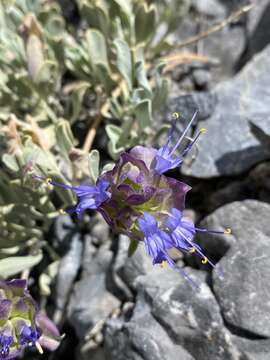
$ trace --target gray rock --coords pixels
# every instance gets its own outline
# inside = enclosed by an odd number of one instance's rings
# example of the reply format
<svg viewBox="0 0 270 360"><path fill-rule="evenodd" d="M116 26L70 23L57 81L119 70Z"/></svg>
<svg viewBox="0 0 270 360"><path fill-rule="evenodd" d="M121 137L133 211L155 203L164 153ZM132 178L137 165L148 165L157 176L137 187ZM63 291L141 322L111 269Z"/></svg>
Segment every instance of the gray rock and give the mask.
<svg viewBox="0 0 270 360"><path fill-rule="evenodd" d="M247 26L248 35L247 48L240 60L240 66L244 65L248 61L257 53L261 51L266 46L270 43L270 30L269 26L270 6L270 0L252 0L255 5L248 15L248 19Z"/></svg>
<svg viewBox="0 0 270 360"><path fill-rule="evenodd" d="M207 88L210 82L211 78L211 74L209 70L201 68L200 68L192 70L192 74L193 80L196 86L196 87L201 89L203 88Z"/></svg>
<svg viewBox="0 0 270 360"><path fill-rule="evenodd" d="M236 245L220 260L219 265L224 274L224 279L220 280L214 274L214 289L224 317L229 324L244 331L261 336L270 337L270 291L269 287L270 271L270 238L261 232L257 232L256 237L252 238L253 242L249 241L244 245ZM246 236L250 236L249 232L246 228L247 233Z"/></svg>
<svg viewBox="0 0 270 360"><path fill-rule="evenodd" d="M218 85L214 92L217 98L217 104L214 113L210 118L203 122L203 127L207 128L208 132L206 136L202 136L199 143L199 152L196 158L190 166L185 165L181 168L184 174L196 177L207 178L224 175L234 175L239 174L247 170L254 165L268 158L270 154L269 138L270 132L270 118L269 111L270 91L268 85L270 78L270 74L268 70L270 51L270 45L264 51L259 54L231 81L225 82Z"/></svg>
<svg viewBox="0 0 270 360"><path fill-rule="evenodd" d="M68 317L70 324L74 327L79 338L83 339L89 330L99 322L105 320L112 312L120 306L120 301L106 289L106 271L108 270L112 257L112 253L111 251L100 248L93 259L92 266L88 271L86 277L86 272L84 272L84 277L75 284L74 290L69 303L68 310Z"/></svg>
<svg viewBox="0 0 270 360"><path fill-rule="evenodd" d="M137 283L138 291L144 295L151 307L151 311L154 317L163 327L175 343L182 346L196 359L207 359L211 360L224 359L232 359L236 360L240 359L240 353L233 344L229 333L224 326L218 305L212 292L203 280L204 275L198 271L194 272L197 278L201 278L201 285L200 290L194 290L187 281L178 276L180 275L172 270L168 270L159 275L154 273L138 278Z"/></svg>
<svg viewBox="0 0 270 360"><path fill-rule="evenodd" d="M235 72L235 66L243 52L246 46L246 40L245 27L241 23L237 26L227 26L220 31L200 40L196 45L199 53L208 57L210 61L218 62L221 65L212 70L213 78L215 82L231 77ZM198 15L200 32L211 28L225 19L233 11L239 8L239 2L238 0L236 6L232 6L232 3L228 4L228 1L223 1L223 5L221 1L213 0L192 0L193 6ZM175 37L175 41L176 45L187 40L188 39L198 33L198 22L194 21L194 12L190 12L180 24ZM189 46L188 50L192 50L192 46Z"/></svg>
<svg viewBox="0 0 270 360"><path fill-rule="evenodd" d="M136 280L138 276L144 275L152 271L153 267L152 262L150 258L146 253L143 244L139 244L137 249L133 256L129 257L127 251L128 251L129 239L125 236L120 236L119 241L121 243L125 246L123 260L122 264L118 266L118 273L126 283L129 286L134 289L134 285Z"/></svg>
<svg viewBox="0 0 270 360"><path fill-rule="evenodd" d="M102 244L109 243L111 242L110 235L109 236L110 229L108 225L103 218L100 213L96 213L93 217L91 217L89 224L89 231L91 234L92 238L92 242L97 246L101 245Z"/></svg>
<svg viewBox="0 0 270 360"><path fill-rule="evenodd" d="M181 118L185 119L187 123L192 117L195 111L195 110L199 110L197 120L204 120L211 116L212 112L214 111L217 100L214 94L209 92L196 92L186 95L176 96L174 95L168 99L168 102L165 108L162 112L162 114L157 117L157 122L162 123L166 120L166 121L171 119L174 112L180 113ZM184 130L182 124L180 130ZM180 126L180 120L179 123Z"/></svg>
<svg viewBox="0 0 270 360"><path fill-rule="evenodd" d="M123 319L111 320L107 322L105 334L105 348L107 352L107 356L106 359L113 360L173 360L177 359L186 360L190 360L194 359L188 352L178 345L174 344L162 326L155 320L151 314L151 309L145 300L143 295L140 295L137 300L136 306L132 318L128 321L124 321Z"/></svg>
<svg viewBox="0 0 270 360"><path fill-rule="evenodd" d="M269 360L270 356L270 340L268 339L257 340L255 339L248 339L241 337L237 336L233 336L233 341L241 351L243 355L243 360Z"/></svg>
<svg viewBox="0 0 270 360"><path fill-rule="evenodd" d="M66 254L61 259L59 264L57 276L56 281L56 302L57 316L55 313L55 318L56 322L59 322L61 318L75 279L78 273L81 263L82 250L83 248L80 234L76 233L70 238L70 247Z"/></svg>
<svg viewBox="0 0 270 360"><path fill-rule="evenodd" d="M225 18L226 16L226 7L216 0L192 0L192 4L196 11L201 14L209 17L220 18Z"/></svg>
<svg viewBox="0 0 270 360"><path fill-rule="evenodd" d="M66 214L57 217L54 223L54 234L53 243L55 247L59 247L62 253L69 249L70 235L71 234L75 231L75 225L71 218L68 214Z"/></svg>
<svg viewBox="0 0 270 360"><path fill-rule="evenodd" d="M197 234L197 241L201 246L210 256L221 257L231 248L238 244L243 248L248 247L254 243L259 233L270 237L270 225L269 218L265 215L270 213L270 206L269 204L254 200L247 200L239 202L234 202L221 207L205 218L199 225L199 227L222 231L228 228L232 229L232 235L213 235L205 233L203 234Z"/></svg>

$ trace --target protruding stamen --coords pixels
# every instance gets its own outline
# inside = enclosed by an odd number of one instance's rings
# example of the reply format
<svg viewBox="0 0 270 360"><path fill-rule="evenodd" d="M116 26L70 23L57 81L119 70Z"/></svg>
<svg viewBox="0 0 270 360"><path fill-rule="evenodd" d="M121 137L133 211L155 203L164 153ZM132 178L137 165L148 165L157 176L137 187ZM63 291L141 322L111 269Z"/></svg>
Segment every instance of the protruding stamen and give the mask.
<svg viewBox="0 0 270 360"><path fill-rule="evenodd" d="M163 260L160 265L161 268L165 268L167 266L167 262L164 260Z"/></svg>
<svg viewBox="0 0 270 360"><path fill-rule="evenodd" d="M197 252L196 251L195 247L192 247L189 251L190 254Z"/></svg>
<svg viewBox="0 0 270 360"><path fill-rule="evenodd" d="M182 157L184 157L191 149L198 140L201 134L203 134L207 132L208 131L204 128L202 128L197 134L190 144L187 145L182 154Z"/></svg>
<svg viewBox="0 0 270 360"><path fill-rule="evenodd" d="M59 214L61 215L65 215L66 213L66 211L65 210L61 208L60 210L59 208Z"/></svg>
<svg viewBox="0 0 270 360"><path fill-rule="evenodd" d="M202 264L206 264L208 262L208 258L206 257L205 256L202 260Z"/></svg>
<svg viewBox="0 0 270 360"><path fill-rule="evenodd" d="M224 230L224 234L228 235L232 234L232 232L231 228L226 228L228 229Z"/></svg>
<svg viewBox="0 0 270 360"><path fill-rule="evenodd" d="M195 228L196 232L203 232L213 234L230 234L231 229L227 229L224 231L209 230L204 228Z"/></svg>
<svg viewBox="0 0 270 360"><path fill-rule="evenodd" d="M174 112L173 114L172 112L172 116L174 119L178 119L180 115L178 112Z"/></svg>
<svg viewBox="0 0 270 360"><path fill-rule="evenodd" d="M184 138L186 134L191 126L194 120L195 119L198 112L197 110L196 110L193 116L192 117L192 118L183 132L181 136L172 150L171 149L170 155L173 154L178 147L181 142Z"/></svg>
<svg viewBox="0 0 270 360"><path fill-rule="evenodd" d="M43 354L44 352L39 342L37 341L36 340L35 345L37 349L40 354Z"/></svg>

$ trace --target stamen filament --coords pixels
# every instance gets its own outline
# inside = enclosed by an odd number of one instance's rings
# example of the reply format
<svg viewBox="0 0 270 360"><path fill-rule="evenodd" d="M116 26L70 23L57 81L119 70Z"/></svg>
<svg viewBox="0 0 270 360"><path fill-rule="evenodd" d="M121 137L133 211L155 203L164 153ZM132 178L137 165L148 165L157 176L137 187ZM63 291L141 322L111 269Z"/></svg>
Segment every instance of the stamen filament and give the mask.
<svg viewBox="0 0 270 360"><path fill-rule="evenodd" d="M35 345L37 349L40 354L43 354L44 352L39 342L37 341L36 340Z"/></svg>
<svg viewBox="0 0 270 360"><path fill-rule="evenodd" d="M231 234L231 229L229 228L223 231L210 230L203 228L195 228L196 232L203 232L213 234L224 234L228 235Z"/></svg>
<svg viewBox="0 0 270 360"><path fill-rule="evenodd" d="M183 132L181 136L174 147L171 151L169 155L172 155L178 147L181 142L184 138L186 134L191 126L197 115L198 111L199 110L196 110L193 116L192 117L192 118Z"/></svg>
<svg viewBox="0 0 270 360"><path fill-rule="evenodd" d="M182 158L183 157L191 150L194 145L198 140L201 134L202 134L206 133L206 129L204 128L202 128L197 134L190 144L187 145L187 146L184 150L182 154Z"/></svg>

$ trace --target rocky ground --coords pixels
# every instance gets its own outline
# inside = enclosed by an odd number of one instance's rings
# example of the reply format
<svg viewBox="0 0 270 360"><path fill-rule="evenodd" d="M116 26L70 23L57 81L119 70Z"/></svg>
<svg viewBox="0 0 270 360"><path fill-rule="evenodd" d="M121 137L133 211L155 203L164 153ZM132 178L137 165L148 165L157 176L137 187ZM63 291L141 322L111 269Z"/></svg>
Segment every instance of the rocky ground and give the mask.
<svg viewBox="0 0 270 360"><path fill-rule="evenodd" d="M187 198L187 216L191 216L200 225L215 229L232 227L232 236L217 236L201 235L197 240L205 252L218 263L225 276L222 280L208 268L188 257L179 257L177 262L202 284L200 291L194 291L187 282L172 270L153 267L142 246L131 259L127 257L128 240L125 236L113 237L104 221L97 215L88 218L83 227L75 223L67 216L59 217L55 224L53 238L64 250L55 286L54 317L67 335L58 351L50 359L136 360L269 360L270 354L270 171L270 34L269 27L270 1L258 0L257 5L249 15L196 45L202 53L215 60L215 66L195 64L176 69L173 74L174 83L166 109L155 118L158 124L176 110L188 119L196 107L200 112L197 128L205 127L209 131L200 140L198 153L182 167L182 174L176 173L171 174L194 186ZM197 32L199 24L202 29L222 20L243 1L193 0L193 12L180 26L175 41L181 41ZM195 13L198 23L193 21Z"/></svg>

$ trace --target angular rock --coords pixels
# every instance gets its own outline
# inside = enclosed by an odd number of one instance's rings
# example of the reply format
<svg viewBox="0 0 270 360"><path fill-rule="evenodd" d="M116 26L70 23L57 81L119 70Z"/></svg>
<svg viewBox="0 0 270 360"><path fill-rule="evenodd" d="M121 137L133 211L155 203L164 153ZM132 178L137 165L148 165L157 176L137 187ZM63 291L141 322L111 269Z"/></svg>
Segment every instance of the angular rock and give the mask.
<svg viewBox="0 0 270 360"><path fill-rule="evenodd" d="M79 338L83 339L89 330L99 322L105 320L112 312L120 306L120 301L106 289L106 272L111 262L112 257L112 253L108 250L100 248L93 259L92 265L88 272L83 271L84 277L76 283L68 307L68 317L70 324L74 327Z"/></svg>
<svg viewBox="0 0 270 360"><path fill-rule="evenodd" d="M179 96L174 95L168 99L168 102L163 112L159 117L158 122L162 123L166 120L171 120L173 112L179 112L181 117L187 121L191 119L195 111L199 110L197 118L198 120L202 120L206 119L211 116L211 115L214 110L217 101L214 94L210 92L195 92L190 94ZM183 131L183 126L181 126L180 130Z"/></svg>
<svg viewBox="0 0 270 360"><path fill-rule="evenodd" d="M219 176L240 174L247 170L257 163L269 158L270 152L270 145L269 141L270 129L269 100L270 102L270 89L268 85L270 81L270 73L268 70L270 51L270 45L248 63L243 69L233 80L219 84L214 91L217 101L215 109L211 117L203 122L203 127L207 128L208 132L206 136L202 136L199 143L199 151L195 159L191 165L182 167L182 172L187 175L203 178L207 178Z"/></svg>
<svg viewBox="0 0 270 360"><path fill-rule="evenodd" d="M222 313L227 323L234 327L242 330L248 334L253 334L264 337L270 337L270 291L269 287L270 275L270 237L263 234L263 232L257 232L256 236L245 244L237 244L220 260L219 265L224 274L224 279L221 280L214 274L213 278L214 288ZM246 237L250 236L248 229L246 229Z"/></svg>
<svg viewBox="0 0 270 360"><path fill-rule="evenodd" d="M56 281L56 308L58 313L57 318L60 320L73 285L73 283L78 273L81 264L82 248L81 234L74 233L70 240L70 247L66 254L62 257L59 263L58 271Z"/></svg>
<svg viewBox="0 0 270 360"><path fill-rule="evenodd" d="M174 344L164 329L151 315L151 309L145 300L143 296L139 296L132 318L128 322L123 319L111 320L107 322L105 334L105 339L106 359L111 360L173 360L177 359L186 360L190 360L194 359L188 352L178 345Z"/></svg>
<svg viewBox="0 0 270 360"><path fill-rule="evenodd" d="M270 43L270 31L269 24L270 8L270 4L269 0L252 0L255 5L251 12L248 14L247 29L248 39L247 44L247 48L239 62L239 66L242 66L248 61L257 53L261 51L266 46Z"/></svg>
<svg viewBox="0 0 270 360"><path fill-rule="evenodd" d="M126 282L126 284L132 288L134 288L134 284L138 276L144 275L152 271L153 267L152 262L150 258L146 253L143 244L139 244L139 245L135 253L130 257L128 257L128 250L129 240L126 236L122 235L119 239L119 243L122 244L123 250L122 254L123 256L122 261L118 263L117 270L122 279Z"/></svg>
<svg viewBox="0 0 270 360"><path fill-rule="evenodd" d="M198 271L194 272L197 278L201 278L201 286L200 290L194 290L186 280L179 277L179 274L171 270L167 270L160 274L154 273L138 278L137 283L139 294L142 293L149 304L151 304L151 312L156 320L160 323L175 343L182 346L196 359L210 359L208 360L227 359L240 360L240 353L233 344L230 334L224 326L218 305L213 294L207 285L202 280L204 276Z"/></svg>
<svg viewBox="0 0 270 360"><path fill-rule="evenodd" d="M237 336L233 336L233 341L237 346L240 350L243 355L243 360L268 360L270 357L270 340L268 339L263 340L249 339Z"/></svg>
<svg viewBox="0 0 270 360"><path fill-rule="evenodd" d="M232 235L225 235L197 234L198 243L207 254L216 258L220 258L231 248L238 244L244 249L256 242L257 237L261 235L270 236L270 225L269 218L265 215L270 213L270 205L266 203L255 200L244 200L246 201L234 202L221 207L205 218L199 225L199 227L224 231L227 227L232 229Z"/></svg>

